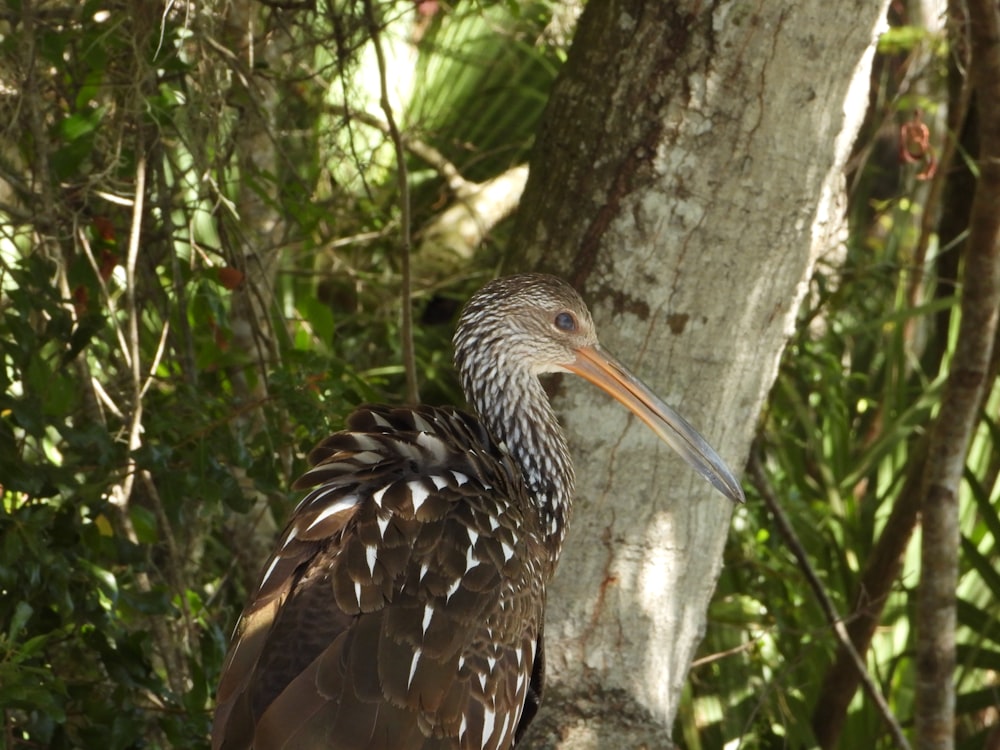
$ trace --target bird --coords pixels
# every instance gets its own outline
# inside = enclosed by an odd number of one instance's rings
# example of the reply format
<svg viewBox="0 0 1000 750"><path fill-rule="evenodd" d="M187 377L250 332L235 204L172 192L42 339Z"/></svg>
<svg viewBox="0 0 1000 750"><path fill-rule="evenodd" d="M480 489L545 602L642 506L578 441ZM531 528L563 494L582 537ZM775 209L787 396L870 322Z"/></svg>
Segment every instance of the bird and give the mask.
<svg viewBox="0 0 1000 750"><path fill-rule="evenodd" d="M733 473L699 433L599 344L591 314L579 294L565 280L532 272L492 280L470 298L460 315L454 338L455 366L471 412L447 406L360 405L347 419L347 429L327 437L310 453L311 466L292 487L307 491L286 526L239 621L221 671L212 731L212 750L509 750L518 744L540 705L544 676L543 620L547 585L555 571L566 536L574 494L574 470L567 442L538 375L563 371L583 377L622 403L726 497L742 503L744 495Z"/></svg>

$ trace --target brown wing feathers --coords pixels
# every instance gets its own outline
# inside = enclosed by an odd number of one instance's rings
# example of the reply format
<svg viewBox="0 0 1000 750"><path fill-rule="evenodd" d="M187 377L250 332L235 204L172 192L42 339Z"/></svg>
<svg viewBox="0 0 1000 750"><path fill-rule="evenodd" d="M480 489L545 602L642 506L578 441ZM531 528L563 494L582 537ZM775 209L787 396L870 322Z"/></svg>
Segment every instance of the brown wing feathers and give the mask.
<svg viewBox="0 0 1000 750"><path fill-rule="evenodd" d="M519 591L510 582L522 580L519 561L530 559L531 527L538 521L529 514L519 473L472 418L453 410L365 407L349 418L349 431L328 437L310 456L315 465L295 485L313 489L300 504L266 567L258 592L245 611L223 672L213 733L213 748L509 748L530 687L542 598L538 583Z"/></svg>

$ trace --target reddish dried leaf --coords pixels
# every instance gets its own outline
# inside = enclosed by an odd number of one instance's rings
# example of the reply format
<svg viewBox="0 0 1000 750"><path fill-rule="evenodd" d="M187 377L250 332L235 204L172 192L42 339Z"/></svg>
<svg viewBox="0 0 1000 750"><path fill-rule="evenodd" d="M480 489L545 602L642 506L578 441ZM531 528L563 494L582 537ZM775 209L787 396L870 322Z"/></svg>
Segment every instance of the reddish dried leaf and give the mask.
<svg viewBox="0 0 1000 750"><path fill-rule="evenodd" d="M241 285L244 279L243 272L235 268L226 266L219 269L218 274L219 283L227 289L231 290L235 289Z"/></svg>

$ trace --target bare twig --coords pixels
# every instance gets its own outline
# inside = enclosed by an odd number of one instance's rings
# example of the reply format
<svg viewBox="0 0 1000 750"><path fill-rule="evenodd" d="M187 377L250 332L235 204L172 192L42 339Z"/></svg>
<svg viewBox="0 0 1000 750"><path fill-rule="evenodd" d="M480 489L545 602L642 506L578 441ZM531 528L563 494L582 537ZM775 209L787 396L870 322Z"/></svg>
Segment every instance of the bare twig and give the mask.
<svg viewBox="0 0 1000 750"><path fill-rule="evenodd" d="M922 521L921 572L916 611L916 654L917 676L915 709L917 745L922 750L949 750L954 747L956 641L956 591L958 582L960 538L958 498L970 440L979 416L979 409L990 363L1000 301L1000 10L994 0L968 0L967 5L971 56L970 75L979 118L979 179L974 196L965 251L960 325L954 355L937 417L931 429L928 456L923 478L921 512Z"/></svg>
<svg viewBox="0 0 1000 750"><path fill-rule="evenodd" d="M753 649L757 646L757 639L751 639L751 640L740 644L724 651L713 653L691 661L690 670L719 661L733 655Z"/></svg>
<svg viewBox="0 0 1000 750"><path fill-rule="evenodd" d="M117 405L101 384L98 378L92 376L89 381L100 403L106 408L115 416L120 419L124 419L124 415Z"/></svg>
<svg viewBox="0 0 1000 750"><path fill-rule="evenodd" d="M401 226L401 273L402 279L401 302L402 312L401 327L403 362L406 375L407 402L418 403L419 397L413 339L412 304L412 283L410 257L412 245L410 196L404 142L396 122L388 94L387 67L381 41L381 32L371 0L365 0L365 8L371 38L378 62L380 82L380 105L385 115L390 137L395 150L397 165L397 179L400 196Z"/></svg>
<svg viewBox="0 0 1000 750"><path fill-rule="evenodd" d="M61 304L73 322L74 327L79 327L81 322L80 317L81 310L77 308L77 300L69 285L68 270L66 263L60 261L57 265L57 271L55 281L59 289L62 300ZM104 412L99 394L93 389L81 388L81 395L83 408L87 418L96 424L107 426ZM76 371L77 376L82 383L87 383L93 379L87 357L73 356L72 361L67 363ZM68 341L65 356L70 354L71 348Z"/></svg>
<svg viewBox="0 0 1000 750"><path fill-rule="evenodd" d="M113 326L119 346L123 353L123 357L128 361L128 353L129 349L125 334L118 322L117 310L115 301L109 290L84 228L77 226L75 233L78 248L82 250L91 268L100 287L103 298L109 314L108 319Z"/></svg>
<svg viewBox="0 0 1000 750"><path fill-rule="evenodd" d="M852 653L867 653L890 593L902 570L903 558L917 523L920 499L919 494L920 479L919 468L925 464L927 447L926 434L909 441L908 453L913 470L908 471L895 500L890 514L865 564L858 583L854 606L847 625L851 645L838 648L835 660L825 675L816 701L812 718L813 730L820 748L834 748L839 746L839 739L849 706L860 681Z"/></svg>
<svg viewBox="0 0 1000 750"><path fill-rule="evenodd" d="M775 520L777 529L795 558L842 648L849 654L864 687L883 719L897 747L908 750L910 746L899 724L874 680L868 672L864 659L853 646L843 620L812 566L808 556L793 527L784 512L766 476L760 461L759 450L751 450L748 467L750 478Z"/></svg>
<svg viewBox="0 0 1000 750"><path fill-rule="evenodd" d="M142 230L142 217L144 209L146 166L145 154L140 151L137 156L135 180L135 196L125 265L126 285L125 294L128 325L127 336L127 361L131 369L134 398L130 429L129 448L133 450L139 447L142 410L142 389L143 375L141 367L139 332L139 318L140 314L137 303L136 270Z"/></svg>
<svg viewBox="0 0 1000 750"><path fill-rule="evenodd" d="M182 365L181 374L187 384L193 385L197 377L196 359L194 353L193 335L187 314L177 315L179 331L176 335L180 338L177 343L178 357ZM173 213L170 209L170 192L167 177L166 163L168 158L163 149L157 147L158 159L164 163L164 167L156 170L157 183L156 188L156 197L159 203L160 213L164 233L166 237L173 237L175 229ZM183 281L178 253L174 250L169 253L171 266L171 280L178 310L185 312L188 308L186 287ZM151 368L150 373L155 372L155 368Z"/></svg>
<svg viewBox="0 0 1000 750"><path fill-rule="evenodd" d="M457 258L468 258L490 230L517 207L527 179L528 167L524 164L514 166L484 182L474 182L463 177L456 165L431 145L407 133L401 133L401 144L408 152L433 168L445 181L449 189L457 200L417 231L418 255L427 264L428 245L445 248ZM368 112L353 110L346 106L332 107L349 121L353 119L391 137L391 129L387 122Z"/></svg>
<svg viewBox="0 0 1000 750"><path fill-rule="evenodd" d="M429 165L444 178L450 190L460 196L467 191L476 187L476 183L472 183L464 178L456 166L441 152L429 144L410 134L400 133L400 141L406 150ZM346 106L332 107L346 118L351 118L371 127L392 138L393 134L392 128L389 123L367 112L360 110L353 110Z"/></svg>
<svg viewBox="0 0 1000 750"><path fill-rule="evenodd" d="M121 481L112 488L109 499L121 510L121 521L130 540L136 543L138 539L127 512L136 473L135 451L141 446L141 436L143 409L143 375L141 367L139 331L139 313L136 296L136 268L140 243L145 190L146 165L145 154L139 148L135 174L135 196L125 266L125 300L126 330L122 342L122 355L130 370L132 398L128 415L128 453L124 475Z"/></svg>
<svg viewBox="0 0 1000 750"><path fill-rule="evenodd" d="M136 452L142 445L143 413L143 399L146 388L165 346L166 330L162 335L148 375L143 371L140 342L140 311L137 296L137 269L145 204L147 162L142 138L137 140L133 208L125 262L125 292L124 297L125 331L118 336L123 358L128 367L130 378L129 388L131 399L126 416L128 435L128 451L122 479L109 490L109 501L118 509L117 522L121 532L133 543L138 544L139 540L129 510L136 479L139 474ZM164 621L154 617L151 624L160 657L163 659L170 684L175 691L183 690L187 681L187 670L182 655ZM160 530L168 544L172 572L180 569L170 528L168 524ZM153 588L146 571L136 571L136 583L141 591L150 592ZM154 508L162 513L162 508L158 506L158 495L153 494ZM106 287L102 287L108 302L111 298ZM178 589L177 593L182 597L183 589Z"/></svg>

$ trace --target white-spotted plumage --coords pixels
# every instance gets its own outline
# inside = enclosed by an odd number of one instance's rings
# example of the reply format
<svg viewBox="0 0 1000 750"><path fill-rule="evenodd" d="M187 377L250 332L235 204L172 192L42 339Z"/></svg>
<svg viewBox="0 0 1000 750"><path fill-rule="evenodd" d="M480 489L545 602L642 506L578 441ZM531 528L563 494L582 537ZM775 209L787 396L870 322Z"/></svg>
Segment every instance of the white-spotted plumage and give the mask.
<svg viewBox="0 0 1000 750"><path fill-rule="evenodd" d="M455 358L461 384L476 416L450 408L363 406L348 417L348 429L328 437L310 455L313 465L295 485L306 491L243 614L223 669L212 735L212 750L323 748L327 750L512 750L537 711L542 688L543 661L542 626L546 585L556 567L568 523L575 478L567 446L537 375L542 372L575 370L615 395L614 390L585 375L578 356L602 357L588 311L574 290L554 277L531 274L493 281L465 306L455 337ZM736 481L722 473L721 485L732 487ZM625 371L613 362L612 377Z"/></svg>
<svg viewBox="0 0 1000 750"><path fill-rule="evenodd" d="M479 561L475 554L475 551L472 545L469 545L466 550L466 554L465 569L463 574L468 573L474 568L479 565ZM460 580L456 581L460 584Z"/></svg>
<svg viewBox="0 0 1000 750"><path fill-rule="evenodd" d="M422 651L420 647L414 649L411 660L407 683L407 689L409 689L411 685L419 664Z"/></svg>
<svg viewBox="0 0 1000 750"><path fill-rule="evenodd" d="M494 710L488 707L484 711L484 723L481 738L482 736L482 742L481 747L486 748L491 737L492 737L495 725L496 715Z"/></svg>
<svg viewBox="0 0 1000 750"><path fill-rule="evenodd" d="M429 496L430 492L421 480L414 480L407 484L410 491L411 502L413 507L413 512L416 514L425 501Z"/></svg>
<svg viewBox="0 0 1000 750"><path fill-rule="evenodd" d="M271 560L261 579L258 590L264 587L280 561L280 558L276 557Z"/></svg>
<svg viewBox="0 0 1000 750"><path fill-rule="evenodd" d="M514 554L514 550L512 546L511 546L505 542L501 542L501 546L505 562L511 560Z"/></svg>
<svg viewBox="0 0 1000 750"><path fill-rule="evenodd" d="M498 735L497 745L505 743L508 735L508 730L511 725L511 721L513 714L512 712L504 712L503 718Z"/></svg>
<svg viewBox="0 0 1000 750"><path fill-rule="evenodd" d="M358 503L358 497L355 495L348 495L325 507L319 511L306 529L308 531L323 523L329 517L339 512L353 508ZM294 526L289 532L289 537L285 539L286 542L293 540L297 530Z"/></svg>

